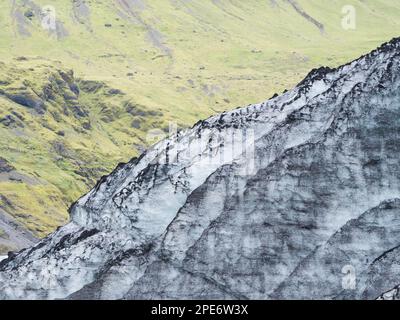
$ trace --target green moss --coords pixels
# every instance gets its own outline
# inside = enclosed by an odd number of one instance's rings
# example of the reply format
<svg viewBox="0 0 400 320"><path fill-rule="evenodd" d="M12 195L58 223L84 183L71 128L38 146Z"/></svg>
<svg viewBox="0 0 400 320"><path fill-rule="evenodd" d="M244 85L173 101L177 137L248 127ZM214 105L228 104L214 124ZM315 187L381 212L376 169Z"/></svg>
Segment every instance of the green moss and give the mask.
<svg viewBox="0 0 400 320"><path fill-rule="evenodd" d="M0 238L7 239L9 238L8 234L4 231L5 230L0 229Z"/></svg>
<svg viewBox="0 0 400 320"><path fill-rule="evenodd" d="M14 249L16 248L9 246L5 246L7 245L0 244L0 255L6 255L8 252L16 250Z"/></svg>

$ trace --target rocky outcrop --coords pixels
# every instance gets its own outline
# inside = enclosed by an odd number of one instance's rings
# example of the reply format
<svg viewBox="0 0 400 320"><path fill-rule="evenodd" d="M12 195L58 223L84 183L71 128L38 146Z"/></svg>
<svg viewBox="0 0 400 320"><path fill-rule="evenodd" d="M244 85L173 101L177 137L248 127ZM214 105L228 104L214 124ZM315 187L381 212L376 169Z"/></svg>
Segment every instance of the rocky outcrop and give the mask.
<svg viewBox="0 0 400 320"><path fill-rule="evenodd" d="M0 158L0 173L7 173L13 171L15 168L5 159L1 157Z"/></svg>
<svg viewBox="0 0 400 320"><path fill-rule="evenodd" d="M308 299L373 299L394 288L399 282L396 254L399 246L400 202L400 75L400 39L394 39L366 56L334 70L323 68L315 70L295 88L266 102L227 112L198 123L192 128L160 142L137 158L118 166L109 176L103 177L91 191L70 208L71 222L36 245L0 263L0 298L69 299L163 299L181 298L212 299Z"/></svg>

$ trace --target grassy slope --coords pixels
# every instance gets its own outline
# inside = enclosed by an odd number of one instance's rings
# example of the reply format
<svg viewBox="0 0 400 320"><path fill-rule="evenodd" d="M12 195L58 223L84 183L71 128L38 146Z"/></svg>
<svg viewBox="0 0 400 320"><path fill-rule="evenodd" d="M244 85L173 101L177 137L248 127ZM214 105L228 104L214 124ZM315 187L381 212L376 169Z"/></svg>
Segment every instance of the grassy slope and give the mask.
<svg viewBox="0 0 400 320"><path fill-rule="evenodd" d="M55 89L56 100L45 100L47 111L41 115L0 95L0 119L15 110L24 117L22 125L6 126L0 124L0 155L28 178L17 181L0 179L0 205L41 237L67 220L66 207L87 190L100 175L108 171L118 162L138 154L137 145L146 145L146 134L149 129L166 128L169 121L176 121L182 127L217 112L253 102L257 102L294 85L312 68L322 65L336 66L369 51L382 42L398 35L400 10L400 2L389 0L369 0L361 2L354 0L309 0L297 1L308 14L325 25L325 35L296 12L287 1L275 1L279 6L271 6L272 1L260 0L243 1L237 0L192 1L174 0L85 1L91 12L87 17L73 9L73 1L61 0L36 0L28 2L17 0L0 2L0 59L7 64L0 65L1 80L6 80L0 87L4 92L17 92L28 89L39 93L59 75L59 70L74 70L76 78L101 82L105 85L99 90L82 90L87 84L74 80L82 89L74 101L88 112L88 116L81 118L63 112L66 105L71 108L64 96L72 94L66 86ZM51 4L56 8L57 17L69 35L57 36L41 29L33 3L39 6ZM346 31L341 28L341 7L350 4L357 8L357 30ZM34 10L35 17L17 19L28 10ZM110 88L119 88L124 94L108 94ZM127 102L136 107L135 112L127 113ZM140 128L131 127L132 120L139 120ZM124 2L137 4L124 8ZM28 60L14 59L23 55ZM82 129L89 122L90 128ZM56 133L64 130L64 136Z"/></svg>
<svg viewBox="0 0 400 320"><path fill-rule="evenodd" d="M71 77L71 85L78 84L81 89L79 95L75 95L70 89L68 83L60 75L61 68L39 60L23 62L19 61L18 68L0 64L0 72L6 76L0 85L0 92L5 92L8 96L0 95L0 135L0 155L20 173L15 178L15 173L0 173L0 207L11 213L39 236L45 235L48 231L65 222L67 206L95 183L95 179L111 170L115 164L125 159L125 155L132 156L138 153L133 144L145 145L145 133L131 126L129 122L136 118L142 120L134 114L140 112L145 116L148 111L143 107L133 103L124 93L110 94L111 88L101 83L78 82ZM17 97L32 97L44 102L40 108L28 107L11 101ZM160 126L164 121L160 119L161 113L154 113L151 119L147 119L143 129ZM92 85L101 87L93 91ZM51 96L46 98L44 92Z"/></svg>

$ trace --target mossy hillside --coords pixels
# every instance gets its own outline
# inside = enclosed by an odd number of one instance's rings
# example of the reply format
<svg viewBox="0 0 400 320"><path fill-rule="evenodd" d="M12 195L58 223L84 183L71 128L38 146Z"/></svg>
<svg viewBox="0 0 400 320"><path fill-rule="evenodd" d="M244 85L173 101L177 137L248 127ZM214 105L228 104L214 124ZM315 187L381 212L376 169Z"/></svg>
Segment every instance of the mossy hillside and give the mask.
<svg viewBox="0 0 400 320"><path fill-rule="evenodd" d="M5 160L12 165L19 175L17 179L8 174L0 179L0 206L37 235L43 236L67 220L67 207L92 186L100 176L107 173L117 164L138 154L137 146L146 146L146 136L149 129L169 126L160 110L152 110L136 104L129 96L100 82L91 82L75 79L72 71L63 69L61 65L35 60L18 61L18 66L0 64L0 71L3 77L0 87L0 153ZM133 120L138 120L140 128L132 126Z"/></svg>

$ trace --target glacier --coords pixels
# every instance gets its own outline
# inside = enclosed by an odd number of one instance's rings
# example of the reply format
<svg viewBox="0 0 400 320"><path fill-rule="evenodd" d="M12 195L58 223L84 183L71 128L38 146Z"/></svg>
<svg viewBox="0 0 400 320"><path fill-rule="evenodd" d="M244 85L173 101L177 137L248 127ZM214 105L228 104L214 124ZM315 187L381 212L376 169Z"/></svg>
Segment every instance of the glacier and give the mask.
<svg viewBox="0 0 400 320"><path fill-rule="evenodd" d="M153 146L139 157L119 166L109 175L102 178L92 190L71 206L69 223L35 245L0 261L0 299L397 299L400 291L400 162L400 38L391 41L359 59L335 69L324 67L313 70L295 88L261 103L229 111L199 122L189 129L180 131Z"/></svg>

